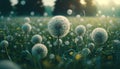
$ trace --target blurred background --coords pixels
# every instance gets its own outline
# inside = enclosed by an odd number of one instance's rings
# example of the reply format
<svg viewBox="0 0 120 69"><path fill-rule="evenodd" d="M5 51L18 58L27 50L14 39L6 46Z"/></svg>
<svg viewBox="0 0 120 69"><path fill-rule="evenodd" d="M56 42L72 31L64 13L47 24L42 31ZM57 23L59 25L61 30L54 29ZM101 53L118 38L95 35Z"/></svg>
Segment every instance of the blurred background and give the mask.
<svg viewBox="0 0 120 69"><path fill-rule="evenodd" d="M111 16L115 17L115 16L119 17L120 15L120 0L0 0L0 15L6 16L11 15L20 16L24 16L28 15L32 16L36 15L34 16L41 16L45 15L46 16L59 15L74 16L78 15L83 16Z"/></svg>

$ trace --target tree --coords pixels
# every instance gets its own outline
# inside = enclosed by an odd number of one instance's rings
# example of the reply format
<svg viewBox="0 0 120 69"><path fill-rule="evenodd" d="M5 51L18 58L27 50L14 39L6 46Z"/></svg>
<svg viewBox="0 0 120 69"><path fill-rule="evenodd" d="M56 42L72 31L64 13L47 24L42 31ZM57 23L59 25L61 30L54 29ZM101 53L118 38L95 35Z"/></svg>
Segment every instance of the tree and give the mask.
<svg viewBox="0 0 120 69"><path fill-rule="evenodd" d="M95 4L94 5L93 0L85 0L86 4L85 11L86 16L95 16L97 12L97 8Z"/></svg>
<svg viewBox="0 0 120 69"><path fill-rule="evenodd" d="M10 13L11 10L12 12L12 8L10 0L1 0L0 3L0 11L1 15L9 15Z"/></svg>
<svg viewBox="0 0 120 69"><path fill-rule="evenodd" d="M83 15L84 13L83 14L84 9L83 11L84 6L79 2L82 0L73 0L73 2L72 2L75 7L74 9L75 15L79 14Z"/></svg>
<svg viewBox="0 0 120 69"><path fill-rule="evenodd" d="M43 15L44 11L45 10L43 5L42 0L19 0L18 4L16 6L16 11L18 15L30 15L31 12L33 12L37 15Z"/></svg>
<svg viewBox="0 0 120 69"><path fill-rule="evenodd" d="M80 4L80 0L56 0L55 5L54 12L53 10L53 15L68 15L67 12L68 9L71 9L73 11L73 15L80 14L82 11L82 4Z"/></svg>

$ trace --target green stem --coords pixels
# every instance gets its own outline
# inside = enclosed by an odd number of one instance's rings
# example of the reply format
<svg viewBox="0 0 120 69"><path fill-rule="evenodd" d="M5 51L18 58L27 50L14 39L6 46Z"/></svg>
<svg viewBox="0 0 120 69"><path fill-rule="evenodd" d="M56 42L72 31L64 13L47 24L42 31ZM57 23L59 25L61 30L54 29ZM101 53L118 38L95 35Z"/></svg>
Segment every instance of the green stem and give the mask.
<svg viewBox="0 0 120 69"><path fill-rule="evenodd" d="M12 61L11 57L9 55L7 47L5 46L6 53L8 57L9 60Z"/></svg>
<svg viewBox="0 0 120 69"><path fill-rule="evenodd" d="M38 64L40 69L43 69L41 64L41 60L38 60Z"/></svg>

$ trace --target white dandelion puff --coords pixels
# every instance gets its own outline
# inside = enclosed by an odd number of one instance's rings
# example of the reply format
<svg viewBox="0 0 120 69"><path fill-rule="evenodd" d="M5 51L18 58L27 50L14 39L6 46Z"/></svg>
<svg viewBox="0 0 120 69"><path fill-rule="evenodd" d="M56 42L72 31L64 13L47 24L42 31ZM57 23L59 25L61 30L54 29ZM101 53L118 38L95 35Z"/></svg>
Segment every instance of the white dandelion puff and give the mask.
<svg viewBox="0 0 120 69"><path fill-rule="evenodd" d="M41 43L42 41L42 36L41 36L37 34L33 36L32 35L31 42L35 44L37 43Z"/></svg>
<svg viewBox="0 0 120 69"><path fill-rule="evenodd" d="M25 23L22 27L22 29L25 33L29 33L30 32L32 28L30 24L29 23Z"/></svg>
<svg viewBox="0 0 120 69"><path fill-rule="evenodd" d="M93 41L97 44L104 44L106 42L108 38L108 34L105 29L101 28L97 28L93 30L91 34L91 37Z"/></svg>
<svg viewBox="0 0 120 69"><path fill-rule="evenodd" d="M3 47L8 47L9 44L7 40L4 40L0 42L0 46Z"/></svg>
<svg viewBox="0 0 120 69"><path fill-rule="evenodd" d="M42 44L37 44L33 46L32 51L32 55L37 57L41 59L46 57L48 52L48 50L46 46Z"/></svg>
<svg viewBox="0 0 120 69"><path fill-rule="evenodd" d="M86 30L85 26L81 25L78 25L75 29L75 33L79 36L81 36L85 34Z"/></svg>
<svg viewBox="0 0 120 69"><path fill-rule="evenodd" d="M54 59L55 57L55 55L54 54L50 54L49 57L50 59Z"/></svg>
<svg viewBox="0 0 120 69"><path fill-rule="evenodd" d="M70 9L68 9L67 12L68 15L72 15L72 12L74 12Z"/></svg>
<svg viewBox="0 0 120 69"><path fill-rule="evenodd" d="M61 38L67 35L70 29L70 23L68 19L66 17L62 16L56 16L54 17L50 20L48 24L48 28L49 32L53 37L58 38L58 37Z"/></svg>
<svg viewBox="0 0 120 69"><path fill-rule="evenodd" d="M28 17L25 17L24 20L25 23L30 23L31 21L32 20Z"/></svg>
<svg viewBox="0 0 120 69"><path fill-rule="evenodd" d="M91 50L93 50L95 47L94 43L90 43L87 45L87 49L88 48Z"/></svg>
<svg viewBox="0 0 120 69"><path fill-rule="evenodd" d="M90 54L91 52L89 48L83 48L81 52L84 56L86 56Z"/></svg>

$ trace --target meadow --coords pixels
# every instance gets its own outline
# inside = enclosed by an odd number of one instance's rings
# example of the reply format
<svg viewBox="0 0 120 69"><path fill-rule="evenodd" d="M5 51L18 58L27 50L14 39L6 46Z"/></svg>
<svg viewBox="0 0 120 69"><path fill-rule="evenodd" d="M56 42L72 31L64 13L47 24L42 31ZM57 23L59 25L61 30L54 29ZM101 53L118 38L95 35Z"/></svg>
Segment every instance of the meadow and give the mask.
<svg viewBox="0 0 120 69"><path fill-rule="evenodd" d="M0 20L0 42L4 40L7 40L9 44L7 48L5 47L0 46L0 60L10 60L16 63L22 67L22 69L117 69L120 67L118 66L117 66L120 62L119 63L120 59L119 59L115 57L120 55L118 52L116 55L116 51L118 51L119 53L120 39L120 18L114 17L108 17L104 16L100 17L67 17L71 24L71 27L69 33L64 37L60 39L60 44L59 42L60 48L58 47L57 43L55 43L57 39L50 35L50 34L48 31L48 23L51 19L53 17L41 17L35 16L37 17L1 17ZM35 44L31 42L31 39L33 35L35 35L37 34L41 35L42 39L41 45L42 44L43 44L47 47L48 51L47 56L39 61L35 59L34 61L32 54L31 53L32 48ZM107 31L108 35L108 39L107 40L104 44L100 44L100 45L94 43L90 36L90 35L95 28L103 28ZM82 37L79 42L76 42L77 40L78 35L75 32L75 28L79 25L84 25L86 29L86 31L84 35ZM29 23L30 24L32 28L30 32L26 34L22 29L22 27L25 23ZM84 48L87 48L89 44L89 43L93 43L95 48L91 50L90 48L90 52L87 51L88 54L86 55L84 57L84 54L86 54L86 51L82 52ZM61 54L58 54L57 52L58 48ZM117 45L119 48L115 49Z"/></svg>

